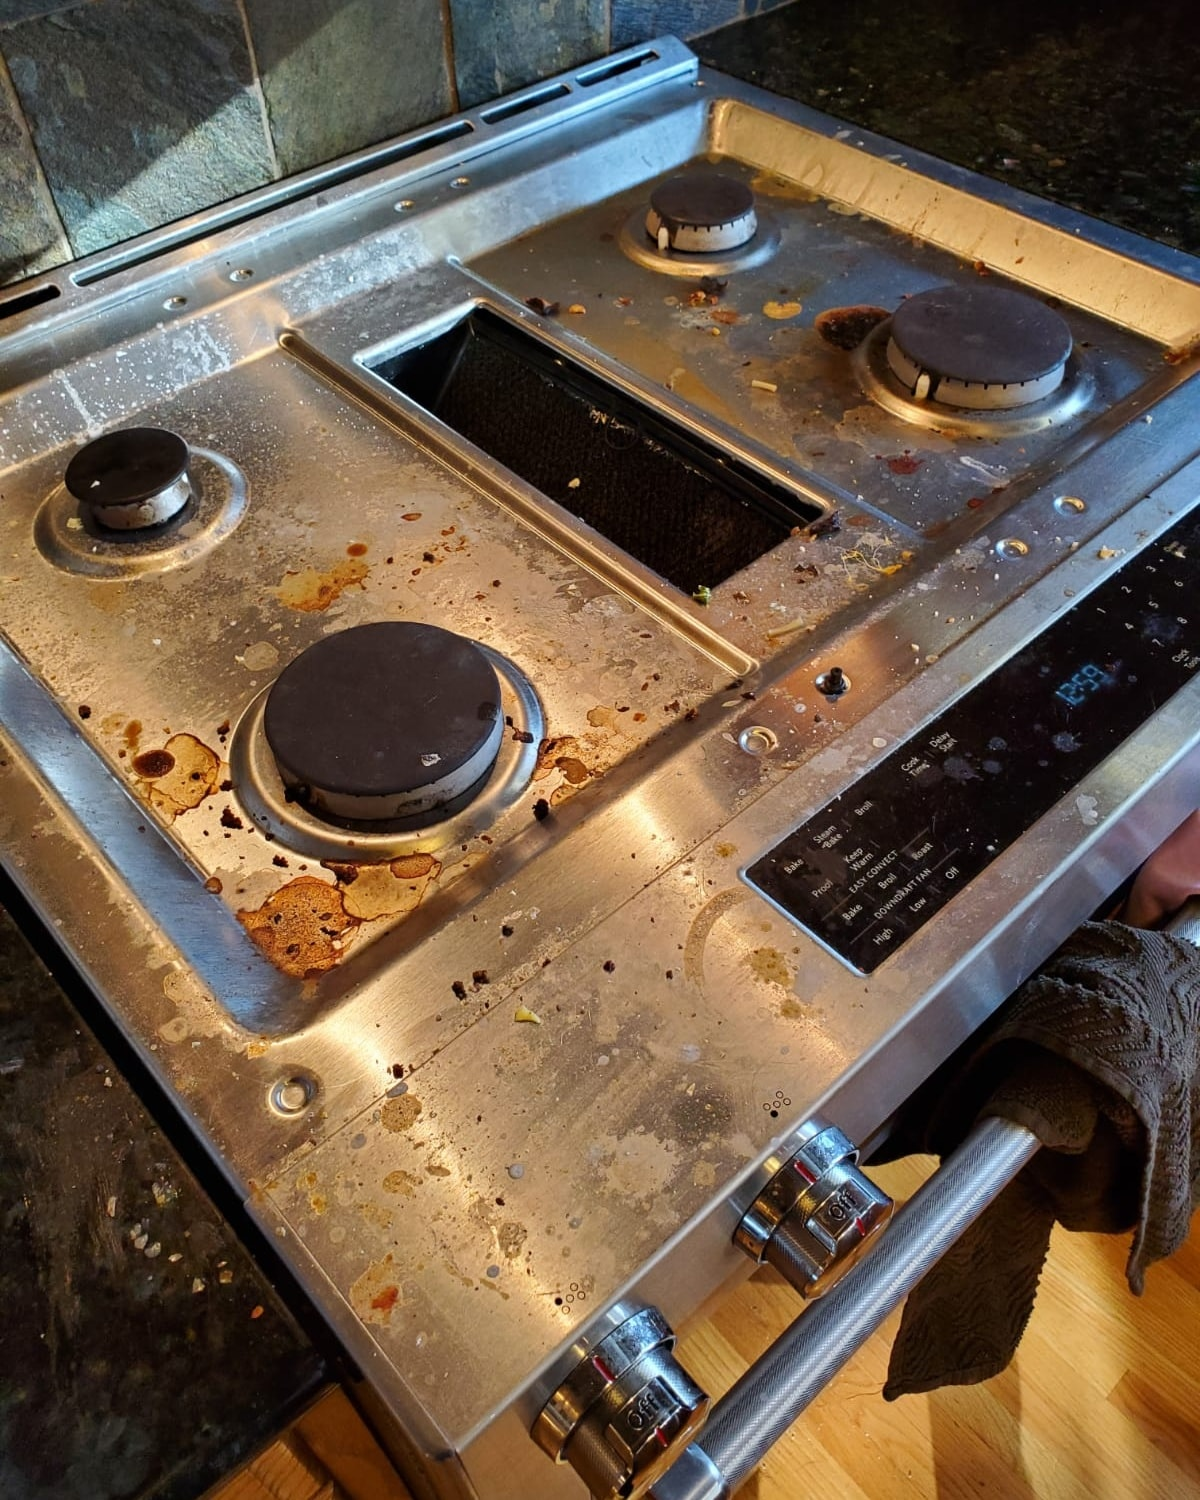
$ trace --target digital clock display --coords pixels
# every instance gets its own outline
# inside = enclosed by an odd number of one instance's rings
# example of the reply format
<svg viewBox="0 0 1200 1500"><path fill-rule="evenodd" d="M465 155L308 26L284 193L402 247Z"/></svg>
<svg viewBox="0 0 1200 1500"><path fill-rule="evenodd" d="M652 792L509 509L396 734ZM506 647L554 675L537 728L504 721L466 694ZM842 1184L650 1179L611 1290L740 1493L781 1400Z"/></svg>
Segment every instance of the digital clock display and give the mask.
<svg viewBox="0 0 1200 1500"><path fill-rule="evenodd" d="M1092 663L1083 666L1057 688L1055 696L1073 707L1081 704L1101 687L1112 683L1114 679L1111 673Z"/></svg>

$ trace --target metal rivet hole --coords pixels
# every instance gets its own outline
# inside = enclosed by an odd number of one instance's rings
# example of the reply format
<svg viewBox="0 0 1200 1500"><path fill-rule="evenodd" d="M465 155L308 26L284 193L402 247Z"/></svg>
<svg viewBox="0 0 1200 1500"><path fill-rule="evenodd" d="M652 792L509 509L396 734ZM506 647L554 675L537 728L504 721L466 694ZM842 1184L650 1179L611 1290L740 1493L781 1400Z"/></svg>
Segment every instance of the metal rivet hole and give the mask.
<svg viewBox="0 0 1200 1500"><path fill-rule="evenodd" d="M1054 507L1060 514L1069 515L1078 515L1087 509L1086 502L1075 496L1059 496L1054 501Z"/></svg>
<svg viewBox="0 0 1200 1500"><path fill-rule="evenodd" d="M768 755L777 748L779 742L776 735L770 728L763 726L752 726L742 730L738 737L738 744L745 753L755 756Z"/></svg>
<svg viewBox="0 0 1200 1500"><path fill-rule="evenodd" d="M1022 558L1029 555L1031 550L1028 543L1018 537L1007 537L998 541L995 546L996 555L1009 560Z"/></svg>
<svg viewBox="0 0 1200 1500"><path fill-rule="evenodd" d="M270 1090L270 1102L273 1109L286 1116L295 1116L304 1112L311 1104L316 1097L318 1090L316 1080L309 1075L296 1073L277 1080Z"/></svg>

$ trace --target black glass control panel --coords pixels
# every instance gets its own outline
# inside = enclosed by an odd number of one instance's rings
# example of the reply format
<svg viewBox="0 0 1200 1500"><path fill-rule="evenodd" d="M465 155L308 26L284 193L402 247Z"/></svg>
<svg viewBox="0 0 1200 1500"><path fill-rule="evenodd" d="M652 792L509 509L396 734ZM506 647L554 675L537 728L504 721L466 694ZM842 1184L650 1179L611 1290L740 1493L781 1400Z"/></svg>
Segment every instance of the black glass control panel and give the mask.
<svg viewBox="0 0 1200 1500"><path fill-rule="evenodd" d="M1116 569L1102 584L918 733L750 866L745 878L779 907L862 973L872 972L1190 680L1200 667L1200 509Z"/></svg>

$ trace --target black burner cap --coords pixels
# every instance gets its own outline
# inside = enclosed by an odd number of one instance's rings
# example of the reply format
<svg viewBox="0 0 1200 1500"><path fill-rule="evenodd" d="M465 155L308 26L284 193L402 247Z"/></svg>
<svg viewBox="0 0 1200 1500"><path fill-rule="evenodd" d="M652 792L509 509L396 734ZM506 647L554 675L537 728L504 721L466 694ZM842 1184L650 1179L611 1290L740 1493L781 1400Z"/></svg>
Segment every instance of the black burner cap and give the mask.
<svg viewBox="0 0 1200 1500"><path fill-rule="evenodd" d="M907 359L934 376L980 385L1018 385L1043 378L1064 364L1072 349L1071 331L1063 317L1031 295L1007 289L981 286L942 286L913 296L902 302L892 317L891 336Z"/></svg>
<svg viewBox="0 0 1200 1500"><path fill-rule="evenodd" d="M478 756L496 732L501 712L500 682L493 667L475 642L433 625L396 621L360 625L332 634L306 649L285 668L269 691L264 717L265 736L286 781L340 797L395 797L444 782Z"/></svg>
<svg viewBox="0 0 1200 1500"><path fill-rule="evenodd" d="M116 430L90 441L73 456L65 471L64 482L69 493L81 503L97 507L137 503L154 497L178 481L185 472L189 455L186 441L170 431L148 427Z"/></svg>
<svg viewBox="0 0 1200 1500"><path fill-rule="evenodd" d="M697 171L678 175L654 187L650 197L650 206L667 227L671 229L687 226L711 228L736 221L754 210L754 195L749 186L739 179L723 174Z"/></svg>

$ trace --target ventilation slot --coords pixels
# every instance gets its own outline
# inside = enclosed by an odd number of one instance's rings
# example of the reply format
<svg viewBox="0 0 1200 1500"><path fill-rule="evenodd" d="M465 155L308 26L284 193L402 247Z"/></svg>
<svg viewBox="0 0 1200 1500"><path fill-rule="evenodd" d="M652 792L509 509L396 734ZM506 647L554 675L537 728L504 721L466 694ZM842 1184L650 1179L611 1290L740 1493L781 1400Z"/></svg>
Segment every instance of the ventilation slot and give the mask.
<svg viewBox="0 0 1200 1500"><path fill-rule="evenodd" d="M620 57L613 61L586 70L577 74L575 80L578 85L587 88L637 69L648 63L659 59L659 54L650 48L630 56Z"/></svg>
<svg viewBox="0 0 1200 1500"><path fill-rule="evenodd" d="M570 89L566 84L557 84L500 104L481 112L480 118L489 125L494 125L531 110L544 103L569 95Z"/></svg>
<svg viewBox="0 0 1200 1500"><path fill-rule="evenodd" d="M8 297L0 302L0 319L9 318L58 298L61 294L60 287L51 283Z"/></svg>

